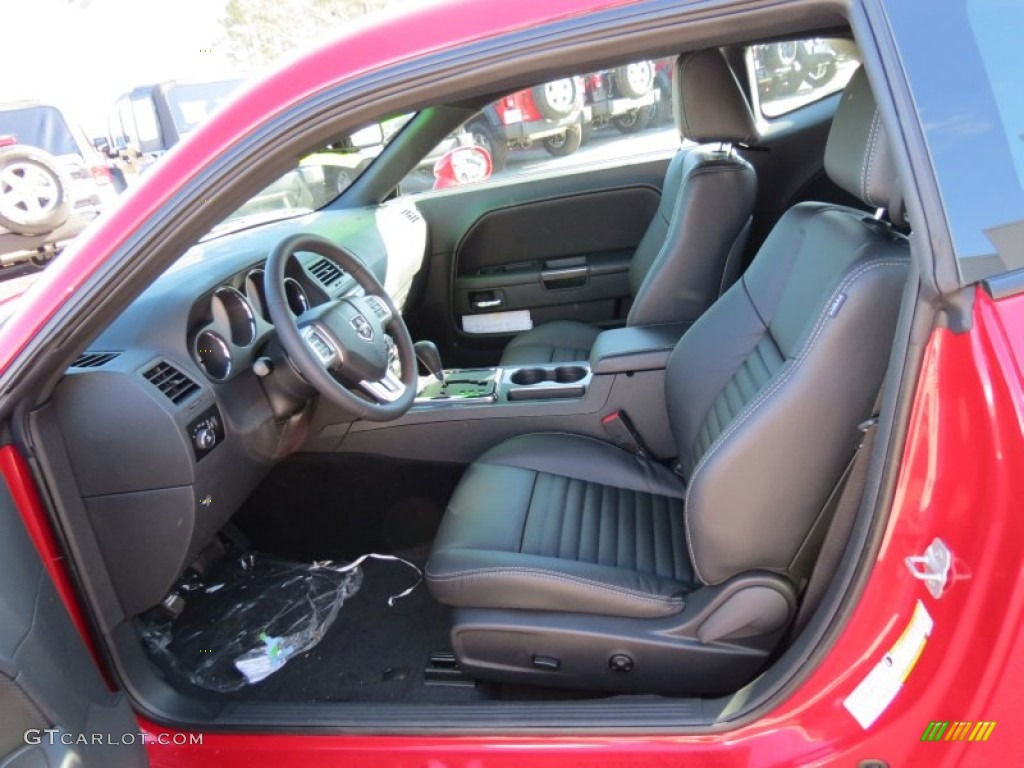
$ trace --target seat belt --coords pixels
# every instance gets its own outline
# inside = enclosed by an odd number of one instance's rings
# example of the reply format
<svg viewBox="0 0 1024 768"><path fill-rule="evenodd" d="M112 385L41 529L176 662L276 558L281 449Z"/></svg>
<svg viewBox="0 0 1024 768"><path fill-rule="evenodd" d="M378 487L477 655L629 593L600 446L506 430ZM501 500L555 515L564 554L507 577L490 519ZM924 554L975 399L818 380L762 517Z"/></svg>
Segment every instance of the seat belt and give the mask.
<svg viewBox="0 0 1024 768"><path fill-rule="evenodd" d="M884 383L876 398L872 417L858 426L862 433L861 440L829 499L830 503L839 492L839 498L808 581L804 594L789 636L794 638L803 630L821 601L837 569L846 547L866 485L869 463L875 439Z"/></svg>

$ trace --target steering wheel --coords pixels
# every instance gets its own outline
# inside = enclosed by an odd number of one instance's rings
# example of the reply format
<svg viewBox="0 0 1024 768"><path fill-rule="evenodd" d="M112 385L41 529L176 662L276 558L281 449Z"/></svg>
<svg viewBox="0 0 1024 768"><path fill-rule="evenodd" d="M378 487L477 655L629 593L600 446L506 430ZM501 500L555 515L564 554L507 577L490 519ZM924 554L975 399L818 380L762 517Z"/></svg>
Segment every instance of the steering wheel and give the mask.
<svg viewBox="0 0 1024 768"><path fill-rule="evenodd" d="M281 241L269 255L265 268L265 291L268 311L282 345L295 367L320 394L355 418L379 421L395 419L405 413L414 401L418 376L412 340L402 317L377 279L354 255L325 238L310 234L295 234ZM364 296L338 299L312 307L298 317L292 313L285 290L286 266L290 258L299 251L314 253L326 258L353 277L365 292ZM390 370L388 334L393 337L401 369L401 379Z"/></svg>

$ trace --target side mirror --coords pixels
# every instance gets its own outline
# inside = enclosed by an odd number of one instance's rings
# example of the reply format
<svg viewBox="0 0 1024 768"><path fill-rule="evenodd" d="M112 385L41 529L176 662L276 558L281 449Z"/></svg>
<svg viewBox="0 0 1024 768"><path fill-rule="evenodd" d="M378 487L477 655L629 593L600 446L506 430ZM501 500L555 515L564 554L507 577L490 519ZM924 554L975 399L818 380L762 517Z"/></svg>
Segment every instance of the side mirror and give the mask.
<svg viewBox="0 0 1024 768"><path fill-rule="evenodd" d="M483 181L491 176L493 168L491 156L484 148L477 146L461 146L451 150L438 159L434 165L433 172L435 179L434 190L456 187Z"/></svg>
<svg viewBox="0 0 1024 768"><path fill-rule="evenodd" d="M383 143L384 139L383 130L380 124L374 123L364 128L354 132L349 138L349 142L352 147L356 149L362 149L377 146Z"/></svg>

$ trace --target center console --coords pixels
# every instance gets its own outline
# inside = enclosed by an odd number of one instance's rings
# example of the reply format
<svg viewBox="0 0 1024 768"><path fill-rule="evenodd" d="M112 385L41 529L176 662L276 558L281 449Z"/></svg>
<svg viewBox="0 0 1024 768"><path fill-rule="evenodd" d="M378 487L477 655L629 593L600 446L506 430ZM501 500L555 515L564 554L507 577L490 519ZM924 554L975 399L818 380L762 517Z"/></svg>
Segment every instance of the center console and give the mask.
<svg viewBox="0 0 1024 768"><path fill-rule="evenodd" d="M415 406L424 407L523 401L528 400L545 400L583 397L591 378L589 363L570 363L506 368L462 369L444 371L442 377L432 376L421 378Z"/></svg>
<svg viewBox="0 0 1024 768"><path fill-rule="evenodd" d="M656 457L672 457L676 450L668 425L664 383L667 362L686 324L610 329L599 334L589 360L486 368L443 370L438 355L426 355L432 375L420 378L414 406L398 420L382 423L362 421L314 425L314 436L307 443L306 450L357 452L424 460L468 463L505 438L532 432L559 431L592 436L599 440L617 442L608 432L609 416L623 411L650 453Z"/></svg>

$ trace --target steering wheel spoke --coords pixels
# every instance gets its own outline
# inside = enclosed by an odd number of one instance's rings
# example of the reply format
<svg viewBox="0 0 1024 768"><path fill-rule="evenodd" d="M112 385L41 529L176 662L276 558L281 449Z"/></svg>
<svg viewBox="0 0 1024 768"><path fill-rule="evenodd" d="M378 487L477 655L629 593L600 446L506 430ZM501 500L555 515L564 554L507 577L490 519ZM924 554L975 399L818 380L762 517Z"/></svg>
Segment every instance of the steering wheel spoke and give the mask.
<svg viewBox="0 0 1024 768"><path fill-rule="evenodd" d="M405 394L407 387L393 371L389 370L381 379L374 381L361 381L359 385L361 389L371 396L379 403L392 403L397 401Z"/></svg>

